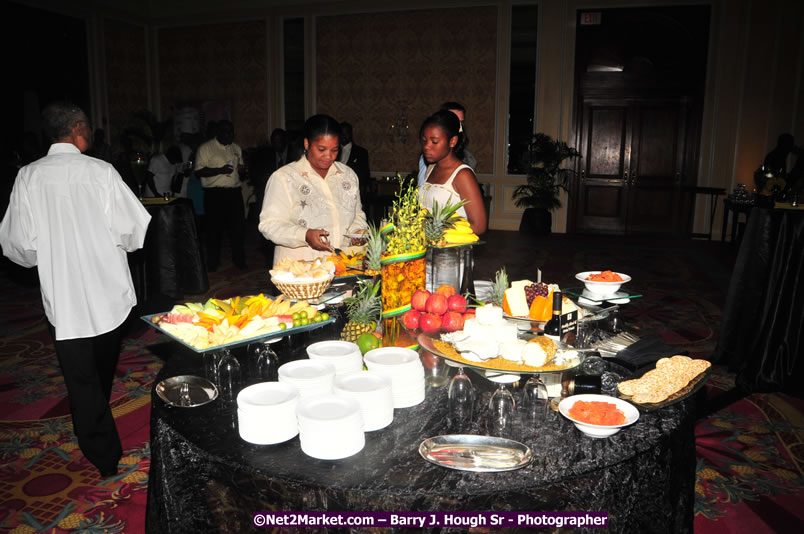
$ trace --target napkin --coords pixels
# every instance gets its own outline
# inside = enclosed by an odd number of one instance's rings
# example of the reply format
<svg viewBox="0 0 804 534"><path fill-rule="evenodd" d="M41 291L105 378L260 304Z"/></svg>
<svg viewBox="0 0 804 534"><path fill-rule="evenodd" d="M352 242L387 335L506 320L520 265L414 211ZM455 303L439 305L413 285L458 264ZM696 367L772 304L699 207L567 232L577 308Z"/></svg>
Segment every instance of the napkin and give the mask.
<svg viewBox="0 0 804 534"><path fill-rule="evenodd" d="M651 365L661 358L677 355L686 355L688 351L679 351L677 348L667 345L657 338L643 338L617 353L613 359L618 363L631 370L634 370Z"/></svg>

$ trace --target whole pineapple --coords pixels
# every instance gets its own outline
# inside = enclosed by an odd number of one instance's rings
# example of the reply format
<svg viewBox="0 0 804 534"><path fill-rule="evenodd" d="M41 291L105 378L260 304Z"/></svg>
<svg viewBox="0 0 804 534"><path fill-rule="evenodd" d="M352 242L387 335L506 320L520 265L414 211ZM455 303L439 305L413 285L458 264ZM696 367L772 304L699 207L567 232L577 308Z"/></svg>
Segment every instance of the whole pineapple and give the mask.
<svg viewBox="0 0 804 534"><path fill-rule="evenodd" d="M348 321L341 332L341 340L355 342L361 334L374 332L381 313L381 299L378 292L381 285L380 278L376 280L361 280L356 287L354 296L344 299Z"/></svg>
<svg viewBox="0 0 804 534"><path fill-rule="evenodd" d="M365 273L370 276L378 276L381 272L381 258L385 248L385 242L379 230L379 228L370 223L368 226L368 238L366 246L366 250L364 260Z"/></svg>
<svg viewBox="0 0 804 534"><path fill-rule="evenodd" d="M424 226L425 238L428 245L435 246L440 246L444 244L444 234L447 229L451 228L454 224L453 215L466 203L465 199L453 204L448 200L443 207L439 205L437 201L434 201L432 210L425 220Z"/></svg>
<svg viewBox="0 0 804 534"><path fill-rule="evenodd" d="M492 304L499 306L502 306L505 291L509 286L509 279L504 267L496 272L495 279L492 283L491 294L490 299Z"/></svg>

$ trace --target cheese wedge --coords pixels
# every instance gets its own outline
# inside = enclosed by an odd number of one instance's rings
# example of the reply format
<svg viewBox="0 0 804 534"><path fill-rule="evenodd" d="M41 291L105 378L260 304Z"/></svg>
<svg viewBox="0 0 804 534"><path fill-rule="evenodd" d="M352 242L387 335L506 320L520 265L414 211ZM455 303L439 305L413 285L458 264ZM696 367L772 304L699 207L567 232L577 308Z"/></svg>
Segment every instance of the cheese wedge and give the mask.
<svg viewBox="0 0 804 534"><path fill-rule="evenodd" d="M529 312L529 308L527 304L527 300L523 289L513 287L506 290L504 294L503 308L505 312L512 316L528 316Z"/></svg>
<svg viewBox="0 0 804 534"><path fill-rule="evenodd" d="M517 288L523 291L523 293L526 286L533 284L533 282L529 280L519 280L511 283L511 288Z"/></svg>

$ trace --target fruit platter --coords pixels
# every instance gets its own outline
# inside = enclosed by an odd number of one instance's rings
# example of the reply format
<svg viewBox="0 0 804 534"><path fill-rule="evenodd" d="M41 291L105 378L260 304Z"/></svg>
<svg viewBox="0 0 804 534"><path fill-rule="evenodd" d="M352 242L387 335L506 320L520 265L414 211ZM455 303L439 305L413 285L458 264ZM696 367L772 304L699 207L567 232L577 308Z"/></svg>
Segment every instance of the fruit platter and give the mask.
<svg viewBox="0 0 804 534"><path fill-rule="evenodd" d="M209 298L205 303L190 302L174 306L170 311L144 316L140 318L151 326L194 351L199 353L232 347L263 339L286 336L319 328L335 321L327 312L320 311L305 300L291 301L282 295L272 297L260 295L222 299Z"/></svg>

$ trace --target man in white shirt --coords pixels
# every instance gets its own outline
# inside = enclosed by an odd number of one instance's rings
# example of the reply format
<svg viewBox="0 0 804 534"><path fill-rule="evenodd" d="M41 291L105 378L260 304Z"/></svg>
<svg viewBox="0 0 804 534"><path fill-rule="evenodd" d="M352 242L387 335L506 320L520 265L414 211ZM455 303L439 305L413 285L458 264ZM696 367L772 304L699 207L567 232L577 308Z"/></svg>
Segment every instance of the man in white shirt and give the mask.
<svg viewBox="0 0 804 534"><path fill-rule="evenodd" d="M195 164L195 173L201 180L204 191L204 208L206 220L207 269L211 272L217 271L220 260L220 250L223 231L227 233L231 242L233 264L241 270L246 269L244 236L245 232L245 215L240 175L243 168L243 160L241 148L233 142L235 129L230 121L222 120L218 124L216 137L204 143L198 148Z"/></svg>
<svg viewBox="0 0 804 534"><path fill-rule="evenodd" d="M177 197L186 197L186 178L183 174L182 156L181 151L178 146L172 146L163 154L158 154L152 157L148 166L146 182L151 188L151 183L155 189L153 192L155 197L161 197L164 193L173 191ZM181 174L182 181L181 186L178 191L173 190L173 181L177 174Z"/></svg>
<svg viewBox="0 0 804 534"><path fill-rule="evenodd" d="M5 256L24 267L37 266L44 308L67 390L75 434L84 456L106 477L116 475L122 447L109 403L125 322L137 301L127 261L127 253L142 247L150 216L110 163L81 154L91 146L91 129L85 113L70 103L54 103L43 110L43 125L53 142L46 156L20 169L15 182L7 212L0 226L0 242Z"/></svg>

